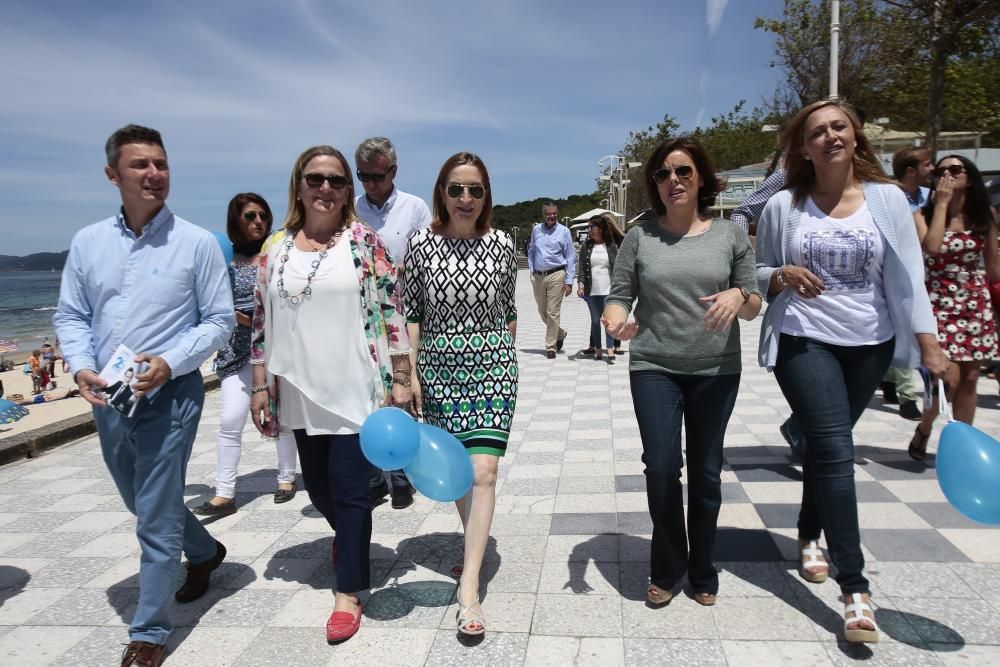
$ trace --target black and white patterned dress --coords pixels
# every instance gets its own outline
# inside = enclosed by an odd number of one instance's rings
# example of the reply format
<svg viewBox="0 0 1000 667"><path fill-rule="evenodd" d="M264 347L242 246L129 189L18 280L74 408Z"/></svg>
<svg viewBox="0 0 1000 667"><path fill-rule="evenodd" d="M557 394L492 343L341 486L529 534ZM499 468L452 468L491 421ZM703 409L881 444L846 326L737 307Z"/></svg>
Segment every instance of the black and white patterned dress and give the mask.
<svg viewBox="0 0 1000 667"><path fill-rule="evenodd" d="M454 434L466 447L468 452L502 456L505 452L517 395L518 371L515 346L507 325L517 318L515 302L516 261L511 237L497 229L478 239L448 239L425 228L411 238L404 267L405 303L408 322L421 324L417 370L423 394L422 404L425 420Z"/></svg>

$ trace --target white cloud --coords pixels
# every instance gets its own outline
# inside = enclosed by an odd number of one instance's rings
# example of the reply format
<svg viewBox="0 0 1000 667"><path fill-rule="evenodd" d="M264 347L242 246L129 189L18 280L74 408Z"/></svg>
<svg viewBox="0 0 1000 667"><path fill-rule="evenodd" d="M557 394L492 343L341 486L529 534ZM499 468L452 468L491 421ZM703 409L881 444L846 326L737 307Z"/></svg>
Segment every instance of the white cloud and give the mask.
<svg viewBox="0 0 1000 667"><path fill-rule="evenodd" d="M706 0L706 18L709 36L713 36L717 31L721 23L728 1L729 0Z"/></svg>

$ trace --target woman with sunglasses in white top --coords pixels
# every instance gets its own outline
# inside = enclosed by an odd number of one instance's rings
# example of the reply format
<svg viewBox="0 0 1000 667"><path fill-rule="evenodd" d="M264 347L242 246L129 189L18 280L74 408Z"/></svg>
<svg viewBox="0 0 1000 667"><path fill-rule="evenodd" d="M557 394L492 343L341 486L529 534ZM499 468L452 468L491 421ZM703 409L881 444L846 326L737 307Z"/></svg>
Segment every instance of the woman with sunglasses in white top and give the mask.
<svg viewBox="0 0 1000 667"><path fill-rule="evenodd" d="M926 286L938 325L938 341L950 363L946 377L946 385L956 420L972 424L976 409L979 368L986 362L997 359L997 333L994 315L997 304L993 304L988 283L1000 279L1000 256L998 252L997 223L984 182L976 165L965 157L950 155L939 159L933 173L934 187L931 200L914 217L926 260ZM908 448L909 455L916 460L923 460L933 424L939 410L936 399L933 405L925 410Z"/></svg>
<svg viewBox="0 0 1000 667"><path fill-rule="evenodd" d="M358 632L362 611L359 594L370 587L369 555L372 527L372 510L368 492L371 466L360 449L359 431L367 416L384 404L410 406L410 361L398 271L376 232L356 219L354 204L354 189L349 166L341 152L329 146L315 146L300 154L290 176L288 211L283 228L266 245L258 274L252 357L254 380L251 414L258 429L268 435L278 426L292 430L297 443L304 484L312 503L336 533L330 557L336 574L335 606L325 628L328 642L344 641Z"/></svg>
<svg viewBox="0 0 1000 667"><path fill-rule="evenodd" d="M432 225L411 237L405 263L407 325L413 349L413 409L428 422L455 435L463 443L471 459L474 474L473 487L466 496L456 502L464 528L464 561L452 571L459 574L457 630L464 635L482 635L487 627L479 601L479 578L494 512L498 461L505 453L518 389L518 367L514 343L517 319L515 303L516 262L512 240L505 232L492 228L492 201L488 171L480 158L472 153L459 153L449 158L441 169L434 188Z"/></svg>
<svg viewBox="0 0 1000 667"><path fill-rule="evenodd" d="M227 234L233 246L233 258L229 270L237 323L227 346L219 350L216 357L216 373L220 380L220 422L217 449L216 495L191 511L201 516L225 516L237 511L235 492L238 466L241 456L243 430L249 411L251 395L252 373L250 362L251 330L260 250L271 231L272 215L268 203L257 193L240 193L233 197L228 205ZM297 457L294 439L290 432L282 431L277 439L278 471L274 502L279 504L291 500L296 494L294 483Z"/></svg>

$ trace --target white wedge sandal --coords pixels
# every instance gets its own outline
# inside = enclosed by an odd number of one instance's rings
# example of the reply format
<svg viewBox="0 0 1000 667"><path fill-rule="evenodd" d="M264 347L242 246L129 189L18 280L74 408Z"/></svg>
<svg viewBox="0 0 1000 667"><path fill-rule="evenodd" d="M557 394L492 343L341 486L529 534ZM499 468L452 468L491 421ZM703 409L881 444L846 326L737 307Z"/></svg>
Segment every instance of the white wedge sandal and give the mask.
<svg viewBox="0 0 1000 667"><path fill-rule="evenodd" d="M865 602L861 593L852 593L850 603L845 603L845 639L852 643L879 643L879 629L874 617L874 612L869 602ZM871 623L873 629L856 628L847 628L852 623L856 623L863 620ZM864 615L865 611L873 613L871 617Z"/></svg>

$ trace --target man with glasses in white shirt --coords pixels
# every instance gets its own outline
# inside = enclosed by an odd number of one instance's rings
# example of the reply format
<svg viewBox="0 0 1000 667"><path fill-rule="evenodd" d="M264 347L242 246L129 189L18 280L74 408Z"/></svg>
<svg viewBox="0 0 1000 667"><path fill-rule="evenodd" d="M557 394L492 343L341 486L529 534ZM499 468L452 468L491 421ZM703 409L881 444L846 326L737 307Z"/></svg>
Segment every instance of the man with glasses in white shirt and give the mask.
<svg viewBox="0 0 1000 667"><path fill-rule="evenodd" d="M426 204L421 198L398 190L394 185L394 179L397 173L397 155L392 142L386 137L373 137L363 140L356 150L355 157L358 178L361 182L364 192L356 198L355 206L358 217L366 224L376 230L389 252L394 263L403 271L409 237L431 224L431 214ZM413 489L401 470L389 471L392 494L392 508L402 509L411 505ZM370 484L370 497L373 503L377 503L389 493L389 486L381 470L375 469Z"/></svg>

